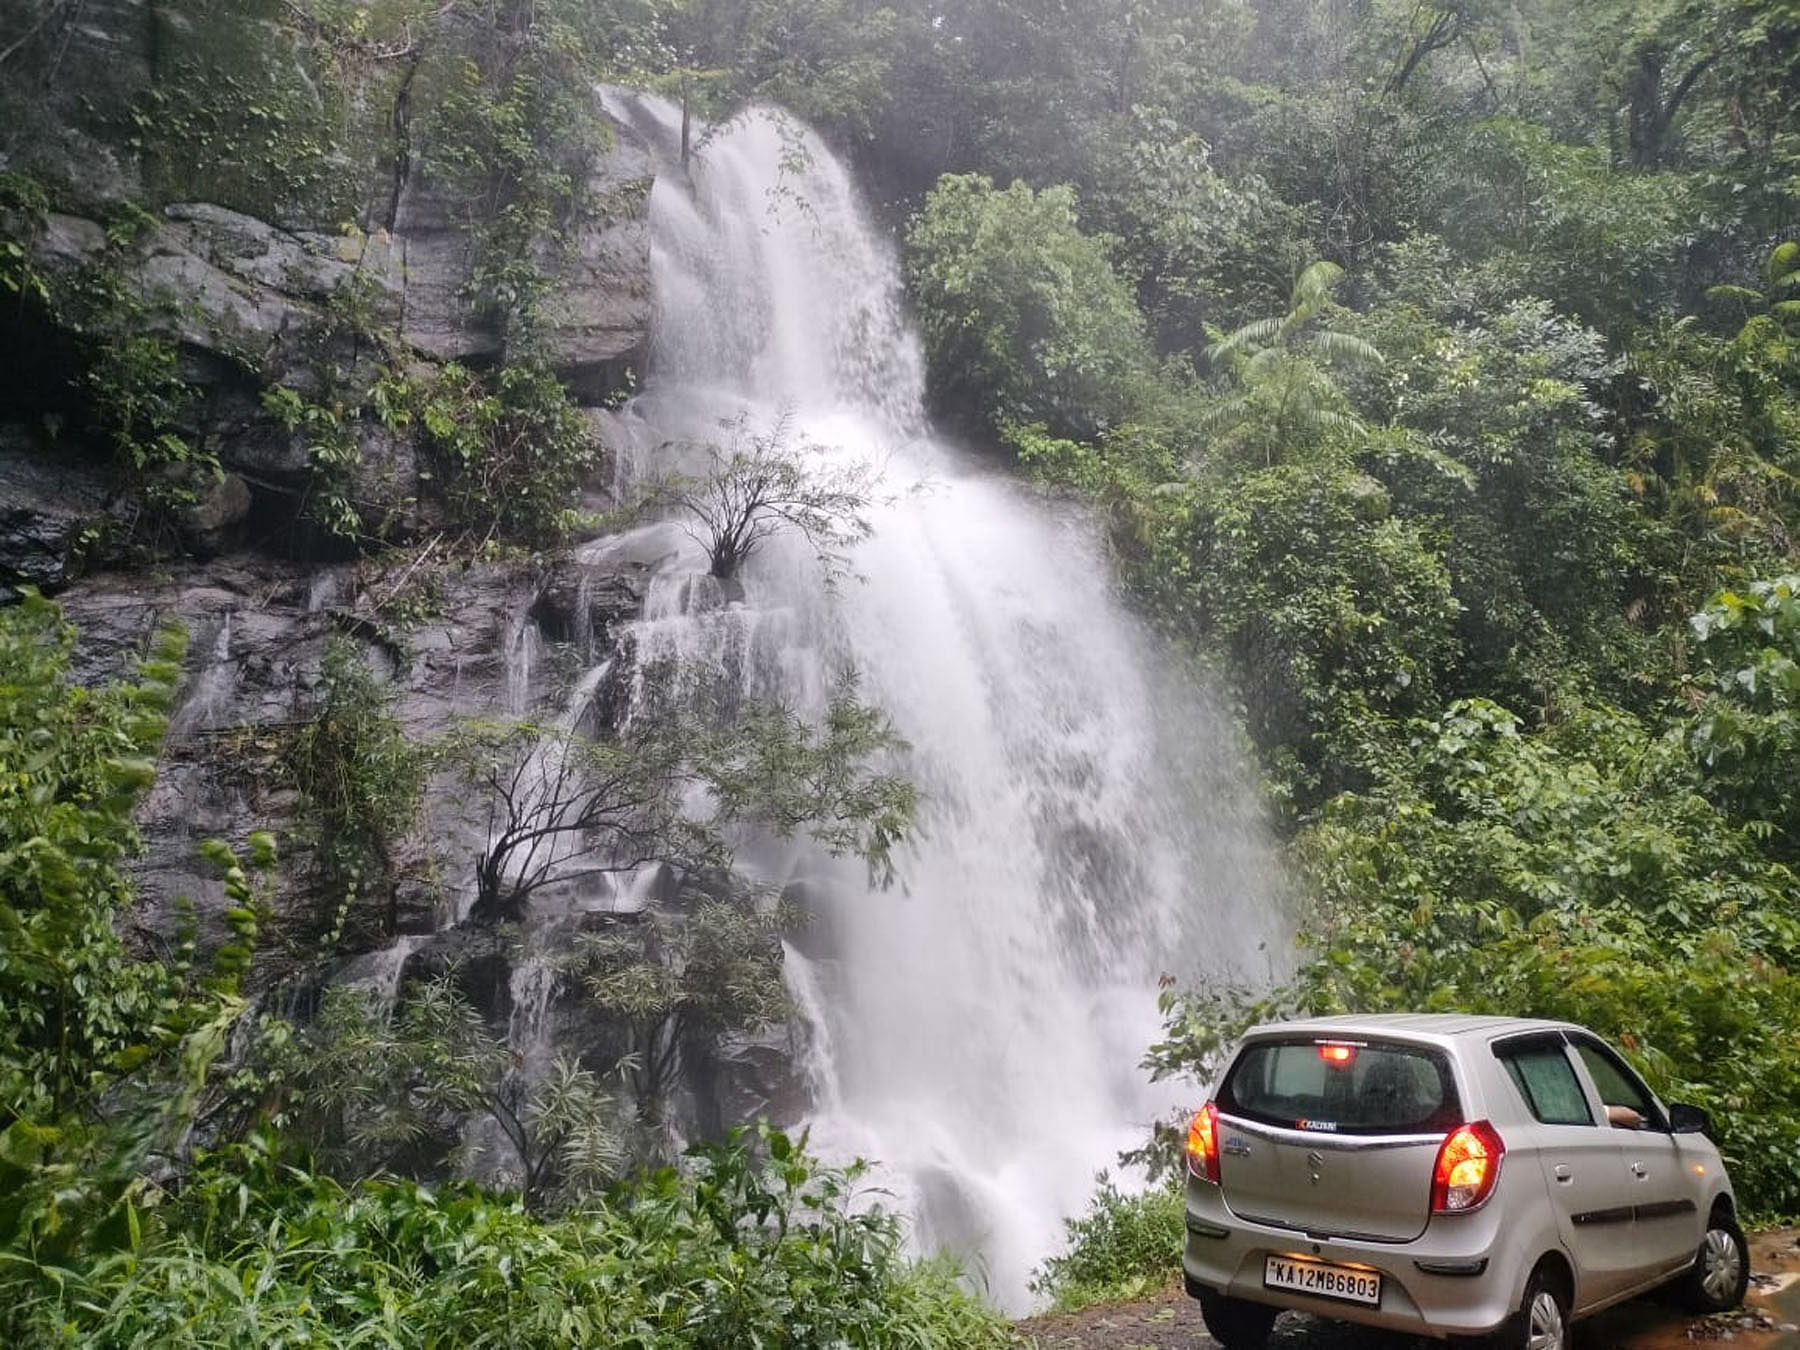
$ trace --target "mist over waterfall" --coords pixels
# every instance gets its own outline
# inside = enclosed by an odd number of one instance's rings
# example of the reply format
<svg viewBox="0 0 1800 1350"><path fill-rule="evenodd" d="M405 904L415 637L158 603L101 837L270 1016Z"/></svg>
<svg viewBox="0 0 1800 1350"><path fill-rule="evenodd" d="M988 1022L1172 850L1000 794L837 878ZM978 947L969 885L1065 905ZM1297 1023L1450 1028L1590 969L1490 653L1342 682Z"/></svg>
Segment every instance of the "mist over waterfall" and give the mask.
<svg viewBox="0 0 1800 1350"><path fill-rule="evenodd" d="M721 442L731 418L762 434L776 427L821 463L870 462L882 473L872 533L834 585L799 540L776 540L745 569L741 599L712 583L698 547L672 530L645 616L628 638L632 667L728 681L803 709L820 707L836 673L850 667L910 746L900 766L923 793L919 833L897 857L898 883L873 889L861 868L768 840L745 851L769 881L789 887L816 916L789 947L789 987L804 1022L813 1147L829 1157L868 1156L923 1249L952 1248L1002 1307L1024 1309L1030 1270L1061 1246L1063 1218L1083 1209L1096 1173L1188 1094L1148 1084L1137 1063L1160 1028L1154 1003L1159 976L1263 983L1285 966L1288 938L1272 863L1227 724L1121 607L1092 526L933 436L923 411L923 358L904 314L893 245L866 221L846 171L815 138L782 117L754 113L703 140L685 169L678 163L679 113L655 100L609 94L612 110L665 152L651 207L657 318L647 386L619 419L631 473L690 443Z"/></svg>

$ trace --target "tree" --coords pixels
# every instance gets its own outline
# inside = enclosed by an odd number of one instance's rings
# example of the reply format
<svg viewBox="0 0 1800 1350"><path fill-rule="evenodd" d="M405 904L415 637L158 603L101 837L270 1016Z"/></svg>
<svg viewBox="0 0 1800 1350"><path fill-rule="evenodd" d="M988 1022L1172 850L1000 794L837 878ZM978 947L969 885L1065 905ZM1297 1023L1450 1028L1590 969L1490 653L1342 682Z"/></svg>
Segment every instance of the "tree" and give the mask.
<svg viewBox="0 0 1800 1350"><path fill-rule="evenodd" d="M858 700L853 676L840 678L818 728L786 708L756 703L728 710L722 722L700 725L708 710L688 708L656 711L636 721L618 739L600 740L576 730L521 724L465 724L442 751L471 784L484 789L490 843L477 860L475 915L489 920L515 916L542 887L661 863L680 877L729 870L732 855L725 832L736 824L765 828L784 838L803 833L835 856L859 856L878 877L891 877L891 851L909 830L915 810L915 790L900 776L871 767L871 762L903 747L883 715Z"/></svg>
<svg viewBox="0 0 1800 1350"><path fill-rule="evenodd" d="M1787 574L1716 594L1691 620L1697 668L1690 696L1694 704L1688 740L1705 773L1709 793L1737 818L1769 831L1770 851L1790 863L1800 863L1800 806L1793 787L1794 767L1800 756L1800 574Z"/></svg>
<svg viewBox="0 0 1800 1350"><path fill-rule="evenodd" d="M1421 242L1418 264L1440 275L1404 281L1357 326L1387 354L1387 364L1359 382L1358 395L1372 418L1391 424L1365 441L1360 460L1390 491L1397 513L1439 539L1460 606L1457 630L1464 649L1456 692L1476 693L1552 714L1570 688L1599 679L1615 699L1644 686L1644 669L1654 657L1644 643L1642 616L1658 602L1651 559L1654 532L1635 505L1642 494L1622 467L1603 403L1618 368L1603 336L1538 300L1488 308L1462 290L1466 278L1442 276L1447 262Z"/></svg>
<svg viewBox="0 0 1800 1350"><path fill-rule="evenodd" d="M983 175L942 178L908 228L908 273L920 310L934 397L946 412L985 425L1043 422L1054 435L1087 436L1128 419L1151 372L1151 359L1142 317L1128 286L1111 265L1111 241L1083 233L1077 222L1075 193L1065 186L1035 191L1020 181L1003 190Z"/></svg>
<svg viewBox="0 0 1800 1350"><path fill-rule="evenodd" d="M725 424L727 443L680 447L686 458L703 458L705 468L695 475L675 474L651 481L644 489L644 502L678 512L684 532L707 551L710 574L723 582L734 582L747 561L771 538L787 532L799 535L832 577L846 565L846 550L872 533L866 514L873 502L874 470L862 463L828 465L820 462L827 452L802 437L793 442L791 417L784 414L768 432L753 431L746 413Z"/></svg>
<svg viewBox="0 0 1800 1350"><path fill-rule="evenodd" d="M324 930L334 937L342 937L350 924L364 931L350 933L352 941L393 936L397 902L393 843L414 824L423 801L426 757L411 744L393 711L391 692L376 681L351 638L338 634L327 642L313 703L291 734L282 766L300 793L304 821L314 847Z"/></svg>
<svg viewBox="0 0 1800 1350"><path fill-rule="evenodd" d="M1365 430L1331 375L1328 366L1378 365L1383 358L1371 344L1352 334L1315 324L1331 303L1331 293L1343 279L1343 270L1331 262L1317 261L1303 269L1294 284L1286 313L1255 320L1219 337L1206 349L1209 362L1235 385L1235 391L1199 410L1198 429L1218 438L1221 453L1247 454L1269 466L1286 457L1300 455L1329 436L1360 437Z"/></svg>

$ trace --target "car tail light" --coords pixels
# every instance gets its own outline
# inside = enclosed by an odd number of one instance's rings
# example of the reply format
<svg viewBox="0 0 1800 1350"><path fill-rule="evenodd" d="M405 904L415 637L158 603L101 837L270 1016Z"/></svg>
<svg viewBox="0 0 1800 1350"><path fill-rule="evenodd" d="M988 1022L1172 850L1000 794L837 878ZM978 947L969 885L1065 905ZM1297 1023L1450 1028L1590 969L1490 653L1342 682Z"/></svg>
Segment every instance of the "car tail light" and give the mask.
<svg viewBox="0 0 1800 1350"><path fill-rule="evenodd" d="M1318 1048L1320 1059L1335 1067L1348 1067L1354 1062L1356 1049L1353 1045L1342 1043L1319 1043Z"/></svg>
<svg viewBox="0 0 1800 1350"><path fill-rule="evenodd" d="M1470 1211L1480 1206L1493 1191L1505 1150L1504 1143L1490 1123L1484 1120L1459 1126L1446 1137L1438 1153L1433 1175L1431 1209L1433 1213L1456 1213Z"/></svg>
<svg viewBox="0 0 1800 1350"><path fill-rule="evenodd" d="M1189 1172L1198 1179L1215 1184L1220 1182L1219 1130L1216 1106L1210 1100L1194 1116L1189 1126L1185 1149Z"/></svg>

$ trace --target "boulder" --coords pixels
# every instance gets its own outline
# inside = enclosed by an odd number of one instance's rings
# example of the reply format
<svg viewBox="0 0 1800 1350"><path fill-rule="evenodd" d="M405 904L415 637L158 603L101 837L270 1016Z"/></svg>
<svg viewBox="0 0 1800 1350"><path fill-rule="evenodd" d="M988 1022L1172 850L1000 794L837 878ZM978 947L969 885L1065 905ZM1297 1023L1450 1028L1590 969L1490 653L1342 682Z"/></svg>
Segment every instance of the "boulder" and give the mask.
<svg viewBox="0 0 1800 1350"><path fill-rule="evenodd" d="M198 557L211 557L225 551L239 527L249 516L252 504L251 492L244 479L236 473L225 473L193 486L194 501L179 512L178 524L185 546Z"/></svg>

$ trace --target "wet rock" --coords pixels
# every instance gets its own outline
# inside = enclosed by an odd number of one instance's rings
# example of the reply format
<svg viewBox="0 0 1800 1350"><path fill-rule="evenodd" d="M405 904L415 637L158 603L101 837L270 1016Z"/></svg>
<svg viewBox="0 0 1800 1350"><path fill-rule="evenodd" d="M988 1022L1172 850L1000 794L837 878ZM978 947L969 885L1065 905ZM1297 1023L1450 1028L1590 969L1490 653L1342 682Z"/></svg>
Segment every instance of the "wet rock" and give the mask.
<svg viewBox="0 0 1800 1350"><path fill-rule="evenodd" d="M0 32L24 41L0 80L0 140L13 168L59 183L67 200L94 208L144 195L137 156L118 144L117 127L126 126L131 105L152 78L152 0L83 0L82 4L48 7L25 0L0 0Z"/></svg>
<svg viewBox="0 0 1800 1350"><path fill-rule="evenodd" d="M0 426L0 586L27 584L52 592L66 584L81 553L86 532L104 523L109 479L101 465L73 451L46 445L32 428Z"/></svg>
<svg viewBox="0 0 1800 1350"><path fill-rule="evenodd" d="M315 356L306 343L317 337L329 305L355 282L367 294L373 317L396 317L400 301L400 280L389 269L386 250L366 250L360 242L316 234L290 232L249 216L207 203L180 203L165 208L164 217L139 243L136 257L124 271L129 286L149 307L159 327L188 346L257 372L266 381L311 391Z"/></svg>
<svg viewBox="0 0 1800 1350"><path fill-rule="evenodd" d="M244 479L236 473L226 473L194 486L195 501L180 512L179 525L185 545L197 556L209 557L224 551L232 540L236 530L249 515L252 503L251 492Z"/></svg>
<svg viewBox="0 0 1800 1350"><path fill-rule="evenodd" d="M591 650L596 642L609 643L617 625L635 619L641 610L645 584L642 570L633 566L584 563L570 560L557 564L547 573L530 612L548 639L573 643L585 651Z"/></svg>
<svg viewBox="0 0 1800 1350"><path fill-rule="evenodd" d="M269 829L289 843L306 837L294 794L278 768L295 720L311 715L326 642L336 633L360 642L371 667L390 681L395 715L417 743L442 734L457 716L491 715L502 704L506 680L505 635L536 592L533 575L523 566L489 566L442 573L436 580L439 612L410 628L389 629L375 606L391 593L397 578L384 568L299 568L243 554L154 574L106 574L80 579L62 598L78 634L74 675L88 685L127 676L160 625L178 621L188 633L187 662L156 783L142 811L146 851L134 866L141 900L137 921L148 931L169 932L177 896L191 897L210 932L224 909L219 881L198 857L199 844L215 836L240 845L252 830ZM381 902L384 923L403 933L431 926L472 874L485 834L463 820L466 795L451 774L435 785L414 838L395 843L396 892ZM318 911L306 868L292 866L281 873L289 889L270 898L296 931L310 931Z"/></svg>
<svg viewBox="0 0 1800 1350"><path fill-rule="evenodd" d="M408 956L401 978L401 984L449 976L458 990L494 1026L505 1028L512 1012L511 975L516 956L514 938L496 929L462 927L437 933Z"/></svg>
<svg viewBox="0 0 1800 1350"><path fill-rule="evenodd" d="M789 1028L776 1026L759 1033L736 1033L723 1039L714 1052L693 1067L690 1084L698 1118L692 1123L706 1136L717 1137L736 1124L764 1117L780 1128L802 1120L810 1104L809 1091Z"/></svg>

